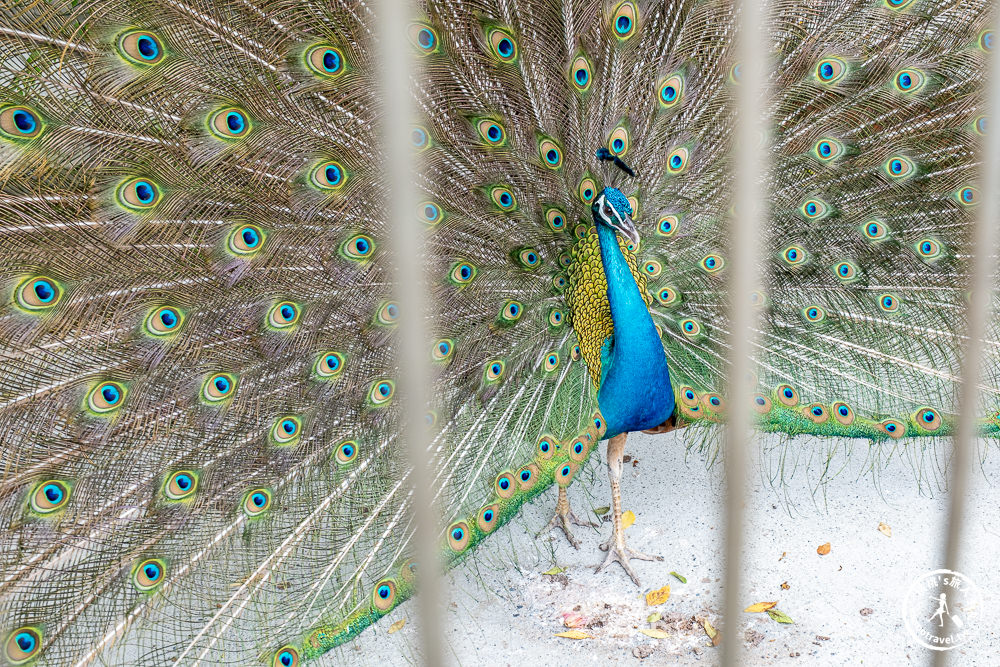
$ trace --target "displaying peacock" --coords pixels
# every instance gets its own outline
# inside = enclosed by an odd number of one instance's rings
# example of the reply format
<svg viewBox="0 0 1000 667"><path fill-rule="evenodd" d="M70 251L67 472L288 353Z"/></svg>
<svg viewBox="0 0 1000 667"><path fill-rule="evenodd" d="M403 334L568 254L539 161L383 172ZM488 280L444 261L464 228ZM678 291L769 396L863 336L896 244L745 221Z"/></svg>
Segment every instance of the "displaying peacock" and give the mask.
<svg viewBox="0 0 1000 667"><path fill-rule="evenodd" d="M53 0L0 6L0 320L0 655L10 664L298 664L354 637L414 592L410 470L399 433L394 353L401 304L393 301L388 187L381 168L376 15L367 2L282 0ZM447 515L440 546L447 561L458 560L554 481L559 491L553 523L575 544L567 487L601 440L607 438L614 511L606 565L618 560L636 583L622 529L618 479L627 432L679 428L693 440L711 438L726 414L726 231L741 221L730 202L739 64L732 54L737 12L731 0L434 2L423 4L406 37L420 66L412 85L421 117L411 134L421 165L416 223L427 229L426 269L435 308L428 351L437 373L430 412L435 493ZM974 206L977 138L987 130L979 92L992 39L985 0L782 0L770 6L769 132L759 150L769 151L766 282L755 295L761 318L754 364L759 429L921 446L952 431ZM983 433L998 433L998 332L991 324L980 410Z"/></svg>

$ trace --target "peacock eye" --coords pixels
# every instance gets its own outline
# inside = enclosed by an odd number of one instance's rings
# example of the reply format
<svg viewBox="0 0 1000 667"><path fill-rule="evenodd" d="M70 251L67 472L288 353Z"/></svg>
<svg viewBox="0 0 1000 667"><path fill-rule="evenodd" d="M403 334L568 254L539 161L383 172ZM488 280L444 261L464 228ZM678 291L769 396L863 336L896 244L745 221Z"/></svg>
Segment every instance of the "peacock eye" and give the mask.
<svg viewBox="0 0 1000 667"><path fill-rule="evenodd" d="M605 215L610 216L612 212L612 210L610 206L606 205L603 207L603 211Z"/></svg>

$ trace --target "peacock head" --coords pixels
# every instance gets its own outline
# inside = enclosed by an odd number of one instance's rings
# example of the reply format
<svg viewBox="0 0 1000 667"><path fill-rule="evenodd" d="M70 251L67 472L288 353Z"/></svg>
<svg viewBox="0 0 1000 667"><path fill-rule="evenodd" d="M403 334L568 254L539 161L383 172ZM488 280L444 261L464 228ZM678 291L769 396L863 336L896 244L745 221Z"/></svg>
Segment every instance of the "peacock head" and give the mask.
<svg viewBox="0 0 1000 667"><path fill-rule="evenodd" d="M618 189L611 187L606 187L594 201L592 205L593 217L596 225L606 225L615 230L635 245L639 243L639 235L632 219L632 208L626 196Z"/></svg>

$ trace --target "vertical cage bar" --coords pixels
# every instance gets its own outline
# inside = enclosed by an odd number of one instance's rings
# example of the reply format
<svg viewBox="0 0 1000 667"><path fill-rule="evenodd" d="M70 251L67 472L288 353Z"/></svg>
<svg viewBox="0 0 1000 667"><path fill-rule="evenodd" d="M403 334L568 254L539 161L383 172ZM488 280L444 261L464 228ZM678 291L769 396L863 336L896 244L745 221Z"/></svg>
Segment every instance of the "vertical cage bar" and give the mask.
<svg viewBox="0 0 1000 667"><path fill-rule="evenodd" d="M423 419L429 404L430 371L427 320L431 312L423 266L423 231L415 219L417 196L415 181L418 165L409 137L416 113L411 83L416 67L406 36L407 25L414 15L414 6L407 0L382 0L378 8L381 75L383 108L381 130L388 188L388 211L390 218L391 251L395 262L395 297L401 305L397 341L398 394L403 404L400 436L405 444L411 470L410 481L415 558L419 565L419 593L415 601L420 621L419 649L423 664L442 665L442 572L437 545L440 521L433 492L432 457L428 455L429 434Z"/></svg>
<svg viewBox="0 0 1000 667"><path fill-rule="evenodd" d="M988 318L993 316L992 299L1000 211L996 187L1000 177L1000 134L993 125L1000 109L1000 50L989 53L984 94L985 114L989 119L989 131L979 141L980 172L978 182L982 197L975 223L968 284L969 294L967 310L968 335L962 359L960 384L957 389L958 419L954 436L950 482L949 509L942 548L943 567L955 571L960 570L966 519L972 507L971 494L977 459L978 437L977 423L979 392L985 354L985 341ZM948 664L954 651L934 650L930 662L939 667ZM997 2L992 2L990 10L990 29L995 29L997 17Z"/></svg>
<svg viewBox="0 0 1000 667"><path fill-rule="evenodd" d="M756 333L752 293L761 283L760 267L761 241L766 205L762 195L760 174L766 174L766 150L762 150L762 139L765 135L764 106L767 80L766 35L763 24L764 11L761 0L744 0L741 5L737 55L742 74L737 96L739 111L737 120L734 162L736 171L735 211L730 227L728 270L730 369L728 384L728 418L725 434L726 521L725 536L725 561L723 665L732 666L740 664L743 644L738 635L741 614L742 566L749 443L751 436L751 404L753 392L747 378L751 370L750 356Z"/></svg>

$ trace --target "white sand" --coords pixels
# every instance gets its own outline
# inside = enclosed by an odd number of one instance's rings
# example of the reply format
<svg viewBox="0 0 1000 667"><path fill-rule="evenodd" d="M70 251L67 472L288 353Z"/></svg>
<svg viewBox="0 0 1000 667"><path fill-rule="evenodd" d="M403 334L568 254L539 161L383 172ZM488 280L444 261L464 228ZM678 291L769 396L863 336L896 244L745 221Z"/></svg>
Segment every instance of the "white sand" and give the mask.
<svg viewBox="0 0 1000 667"><path fill-rule="evenodd" d="M639 591L617 565L597 576L592 569L605 555L596 547L610 532L610 523L595 529L577 528L582 547L575 551L557 531L535 541L534 534L548 521L555 499L554 489L529 506L446 577L453 603L447 609L445 654L460 665L718 664L721 650L710 646L702 627L691 619L706 617L724 632L735 631L722 620L723 465L706 466L703 455L686 453L679 435L631 436L626 451L639 462L625 466L622 503L638 517L626 536L635 549L664 556L664 562L632 561L644 587ZM918 482L913 461L919 446L891 459L873 483L865 443L855 444L852 457L834 456L834 467L847 467L817 492L816 482L828 443L808 437L794 440L798 469L778 491L761 472L784 466L787 476L794 466L775 452L757 462L752 472L744 568L746 604L774 600L796 623L782 626L764 614L742 614L737 628L748 664L925 665L932 654L906 633L900 600L908 584L921 573L938 568L948 503L938 464L929 458L923 463L924 479ZM974 622L978 634L970 644L949 652L952 665L1000 665L1000 532L1000 454L994 449L982 468L966 528L966 545L961 570L980 586L986 607ZM396 665L416 662L416 608L411 600L349 645L324 657L320 664ZM600 466L595 458L569 491L576 509L593 517L592 508L610 504L602 446ZM591 639L576 641L552 636L564 630L563 614L579 614ZM639 633L654 610L667 618L665 639L652 639ZM671 599L655 609L648 608L641 594L670 583ZM391 622L407 619L402 631L387 635ZM566 569L557 577L540 574L556 565ZM832 543L830 555L817 555L817 545ZM891 526L891 538L878 531L879 521ZM687 578L685 585L669 574L673 570Z"/></svg>

